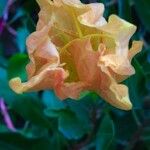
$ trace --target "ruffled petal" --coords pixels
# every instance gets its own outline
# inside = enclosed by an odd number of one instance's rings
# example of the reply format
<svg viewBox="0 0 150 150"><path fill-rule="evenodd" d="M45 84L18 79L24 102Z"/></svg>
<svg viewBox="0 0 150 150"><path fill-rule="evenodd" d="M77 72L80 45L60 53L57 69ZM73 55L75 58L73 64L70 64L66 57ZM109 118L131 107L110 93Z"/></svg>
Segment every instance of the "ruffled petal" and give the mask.
<svg viewBox="0 0 150 150"><path fill-rule="evenodd" d="M35 32L31 34L27 40L28 54L29 54L30 62L27 66L28 81L24 83L21 83L21 79L19 78L15 78L11 80L10 81L10 86L15 92L20 93L30 91L36 91L46 89L55 89L56 86L57 88L58 81L61 82L63 82L67 76L67 72L62 68L58 66L60 66L60 60L58 52L55 46L51 41L48 35L49 27L50 26L45 26L44 28Z"/></svg>
<svg viewBox="0 0 150 150"><path fill-rule="evenodd" d="M100 55L100 52L98 51L94 51L92 47L90 37L82 39L77 39L68 44L68 46L60 52L60 61L66 64L63 67L64 69L68 71L69 74L67 80L66 78L65 82L60 85L58 85L57 92L56 90L58 96L62 99L70 97L71 98L75 99L79 98L81 92L85 90L93 90L93 91L100 87L100 72L98 67L97 64L98 59Z"/></svg>
<svg viewBox="0 0 150 150"><path fill-rule="evenodd" d="M106 21L104 17L103 18L104 6L102 3L98 3L84 4L80 2L82 1L78 0L62 0L64 4L68 5L69 6L74 8L75 14L76 14L78 19L80 23L86 26L93 27L99 27L107 23L106 22Z"/></svg>
<svg viewBox="0 0 150 150"><path fill-rule="evenodd" d="M37 91L45 89L55 89L56 86L57 88L58 81L61 82L59 81L63 82L67 76L67 75L62 68L54 68L56 67L52 68L53 67L45 69L44 69L41 73L35 76L34 76L26 82L22 83L21 84L21 79L19 78L15 78L10 80L9 83L10 87L17 93L20 94L24 92L35 91ZM59 73L59 77L58 75Z"/></svg>
<svg viewBox="0 0 150 150"><path fill-rule="evenodd" d="M26 44L27 42L28 54L30 59L30 63L27 66L28 78L30 78L35 75L39 73L41 71L46 67L51 65L51 64L56 66L56 67L58 66L60 62L59 58L59 54L55 46L51 41L48 36L49 26L45 26L42 30L38 31L35 32L31 34L28 38Z"/></svg>
<svg viewBox="0 0 150 150"><path fill-rule="evenodd" d="M133 41L132 46L129 51L128 56L129 60L131 61L134 56L142 50L143 42L141 41Z"/></svg>
<svg viewBox="0 0 150 150"><path fill-rule="evenodd" d="M37 0L41 8L41 10L39 14L39 20L37 25L37 29L41 29L44 25L49 24L51 21L52 26L49 34L54 44L59 47L63 46L68 42L78 37L81 37L87 34L91 33L91 34L96 33L100 32L99 31L95 29L90 28L93 27L99 27L105 24L106 24L106 20L103 18L104 6L104 5L100 3L90 4L84 4L77 0L64 0L60 1L56 0L52 2L51 0L50 1L46 0ZM88 29L88 33L87 32Z"/></svg>
<svg viewBox="0 0 150 150"><path fill-rule="evenodd" d="M121 82L129 77L129 76L134 74L135 73L135 69L134 68L131 64L131 61L134 56L139 52L140 52L142 48L143 42L139 41L134 41L132 45L132 46L128 52L128 57L121 56L123 57L116 55L118 54L110 54L102 56L100 61L104 63L106 67L109 67L109 70L114 79L118 81L116 82Z"/></svg>
<svg viewBox="0 0 150 150"><path fill-rule="evenodd" d="M109 53L101 57L101 61L105 64L106 67L109 67L111 73L114 78L118 81L122 81L128 77L129 76L134 74L136 72L131 64L131 57L140 50L142 46L141 42L133 42L133 45L130 51L129 51L128 47L129 45L129 41L134 32L135 32L136 28L135 26L114 15L111 15L109 18L108 24L105 25L99 28L103 32L111 36L115 39L116 46L114 50L114 53L110 54Z"/></svg>
<svg viewBox="0 0 150 150"><path fill-rule="evenodd" d="M106 67L110 67L113 71L114 72L117 74L122 75L132 75L136 72L135 71L133 67L127 58L119 57L117 55L109 54L111 55L106 55L101 57L101 62L103 62Z"/></svg>
<svg viewBox="0 0 150 150"><path fill-rule="evenodd" d="M104 64L100 63L102 64L98 64L98 67L99 65L101 72L102 70L101 77L101 87L98 92L100 96L113 106L123 110L130 110L132 107L132 103L130 101L128 93L128 89L125 85L121 84L118 84L112 77L110 73L107 68L106 68Z"/></svg>
<svg viewBox="0 0 150 150"><path fill-rule="evenodd" d="M89 27L93 27L97 28L102 26L106 24L107 23L104 17L103 18L104 6L102 3L93 3L95 4L90 4L88 5L90 9L88 9L90 10L86 12L78 17L78 19L80 22L82 24Z"/></svg>
<svg viewBox="0 0 150 150"><path fill-rule="evenodd" d="M72 73L72 70L76 70L75 77L78 76L78 80L81 81L89 83L91 85L96 86L97 82L98 84L98 79L100 75L99 72L97 65L97 62L99 58L100 54L100 52L98 51L94 51L91 44L90 38L87 38L83 39L77 39L73 41L69 44L67 48L62 51L61 50L60 57L62 62L66 63L67 64L63 67L67 67L65 69L69 71L69 73ZM72 81L70 80L68 81L72 82L74 82L74 78L72 78ZM68 64L68 59L70 59L70 61ZM71 64L72 64L72 66L68 66Z"/></svg>
<svg viewBox="0 0 150 150"><path fill-rule="evenodd" d="M136 26L133 26L135 25L129 23L115 15L112 15L109 17L108 24L105 25L99 28L99 29L105 33L109 34L110 35L115 39L116 43L116 54L122 57L122 56L127 57L128 55L128 49L129 41L132 35L133 35L136 30Z"/></svg>
<svg viewBox="0 0 150 150"><path fill-rule="evenodd" d="M120 84L112 83L107 91L101 91L101 96L109 103L113 106L120 109L125 110L131 110L132 108L132 103L130 101L128 93L128 89L127 86Z"/></svg>
<svg viewBox="0 0 150 150"><path fill-rule="evenodd" d="M131 64L131 61L134 55L140 51L142 47L142 42L134 41L132 47L128 51L129 41L136 29L135 26L114 15L110 15L108 24L104 18L103 19L104 5L100 3L90 4L84 4L80 2L80 0L37 0L38 3L41 9L39 15L39 20L37 24L36 32L32 33L27 40L27 45L30 61L26 68L28 76L28 81L23 83L22 83L20 78L13 78L9 83L11 88L17 93L21 93L31 91L37 91L47 89L53 89L58 97L63 100L63 99L70 98L77 99L82 91L89 90L96 92L110 104L118 108L125 110L131 110L132 105L129 99L128 88L124 85L119 83L135 72Z"/></svg>
<svg viewBox="0 0 150 150"><path fill-rule="evenodd" d="M37 26L37 30L39 30L45 26L49 24L51 24L51 27L48 34L51 39L52 42L58 47L62 47L70 41L78 36L77 30L75 25L74 20L70 11L66 5L61 1L59 1L37 0L39 5L41 9L39 15L39 20Z"/></svg>
<svg viewBox="0 0 150 150"><path fill-rule="evenodd" d="M59 83L55 89L56 95L62 100L66 99L67 98L78 99L82 91L86 90L87 88L87 84L83 82L79 81L77 82L73 82L69 83L67 82L60 85Z"/></svg>

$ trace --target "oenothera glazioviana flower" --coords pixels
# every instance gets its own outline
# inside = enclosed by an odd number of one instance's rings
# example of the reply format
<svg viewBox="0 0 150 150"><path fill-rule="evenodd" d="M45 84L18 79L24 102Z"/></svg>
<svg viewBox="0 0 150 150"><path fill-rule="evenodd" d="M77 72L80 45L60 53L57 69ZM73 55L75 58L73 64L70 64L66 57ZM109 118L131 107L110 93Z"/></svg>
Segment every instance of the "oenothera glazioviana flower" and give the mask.
<svg viewBox="0 0 150 150"><path fill-rule="evenodd" d="M102 3L83 4L78 0L36 0L40 6L39 21L38 20L36 31L29 36L27 40L27 45L30 62L26 68L28 75L28 82L22 83L18 77L11 80L10 83L11 88L17 93L21 93L29 91L36 91L46 89L54 89L57 96L61 99L71 98L76 99L79 97L80 93L86 90L94 91L109 103L118 108L125 110L131 110L132 105L129 99L128 88L124 85L120 83L131 75L135 73L135 71L131 64L131 61L134 55L140 51L143 43L139 41L134 41L130 49L129 48L129 41L136 29L136 27L115 15L111 15L108 20L108 23L103 16L104 7Z"/></svg>

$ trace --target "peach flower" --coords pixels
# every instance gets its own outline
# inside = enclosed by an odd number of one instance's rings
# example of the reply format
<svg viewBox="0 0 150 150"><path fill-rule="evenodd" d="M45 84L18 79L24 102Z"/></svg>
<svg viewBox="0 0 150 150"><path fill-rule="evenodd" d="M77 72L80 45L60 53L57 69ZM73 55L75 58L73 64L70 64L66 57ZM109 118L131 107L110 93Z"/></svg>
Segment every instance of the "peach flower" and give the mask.
<svg viewBox="0 0 150 150"><path fill-rule="evenodd" d="M98 94L110 104L118 108L125 110L131 110L132 105L129 99L128 87L120 83L127 78L135 73L135 71L131 64L131 61L134 55L140 51L142 47L142 41L134 41L131 48L129 50L129 41L136 29L135 26L123 20L115 15L110 15L108 22L103 18L104 5L100 3L83 4L78 0L36 0L40 6L41 10L39 14L39 19L36 31L29 36L27 40L27 45L30 62L26 68L28 76L28 82L22 83L19 77L10 80L10 86L16 93L20 93L32 91L37 91L47 89L53 89L58 97L62 100L68 98L77 99L83 91L87 90L96 92Z"/></svg>

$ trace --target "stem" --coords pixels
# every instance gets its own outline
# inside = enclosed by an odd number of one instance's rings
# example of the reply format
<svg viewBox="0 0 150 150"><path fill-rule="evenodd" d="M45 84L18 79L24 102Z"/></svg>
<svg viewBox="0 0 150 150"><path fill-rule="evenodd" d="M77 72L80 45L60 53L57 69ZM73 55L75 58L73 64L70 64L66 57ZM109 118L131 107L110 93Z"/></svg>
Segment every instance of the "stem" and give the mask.
<svg viewBox="0 0 150 150"><path fill-rule="evenodd" d="M1 112L4 118L4 120L8 128L13 131L17 131L16 130L14 126L8 113L8 111L3 99L4 98L0 98L0 106Z"/></svg>
<svg viewBox="0 0 150 150"><path fill-rule="evenodd" d="M133 108L132 113L133 117L138 127L140 127L142 125L137 115L135 110Z"/></svg>
<svg viewBox="0 0 150 150"><path fill-rule="evenodd" d="M8 10L10 6L13 2L13 0L8 0L8 1L3 13L3 17L4 21L7 21L8 17Z"/></svg>

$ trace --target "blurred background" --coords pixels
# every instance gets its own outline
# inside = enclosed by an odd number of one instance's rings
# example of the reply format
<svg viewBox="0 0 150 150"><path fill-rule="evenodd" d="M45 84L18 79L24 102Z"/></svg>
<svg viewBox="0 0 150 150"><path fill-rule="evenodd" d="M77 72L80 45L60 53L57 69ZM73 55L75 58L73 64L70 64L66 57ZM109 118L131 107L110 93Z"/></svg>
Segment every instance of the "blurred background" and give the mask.
<svg viewBox="0 0 150 150"><path fill-rule="evenodd" d="M97 2L101 2L105 4L105 13L104 15L107 19L110 14L116 14L128 21L138 26L137 32L134 34L133 39L138 40L144 40L144 45L143 50L133 59L132 63L136 70L136 74L132 76L124 82L129 87L130 97L134 107L131 111L123 111L113 107L106 103L94 93L84 93L78 101L76 101L69 99L62 102L58 99L52 91L45 91L20 95L16 95L8 86L8 81L13 77L19 76L23 79L26 79L25 67L29 60L28 59L25 42L28 35L35 30L36 23L38 19L39 8L35 0L0 0L0 150L150 150L150 66L150 0L97 0ZM96 2L96 0L82 0L83 3L87 3Z"/></svg>

